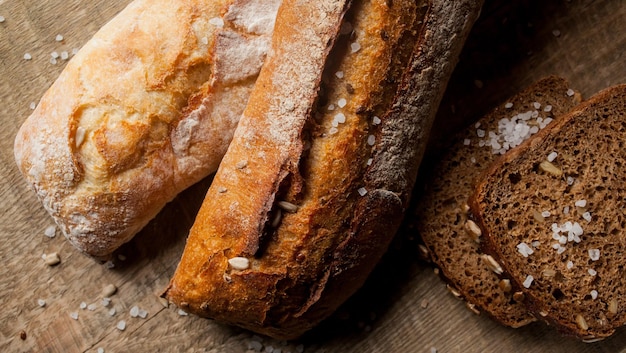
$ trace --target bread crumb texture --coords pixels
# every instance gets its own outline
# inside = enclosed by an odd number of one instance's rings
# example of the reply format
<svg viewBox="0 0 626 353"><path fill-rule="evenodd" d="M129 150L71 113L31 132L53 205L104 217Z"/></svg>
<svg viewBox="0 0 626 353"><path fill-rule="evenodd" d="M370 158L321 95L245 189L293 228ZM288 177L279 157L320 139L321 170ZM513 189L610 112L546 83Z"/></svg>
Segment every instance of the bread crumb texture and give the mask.
<svg viewBox="0 0 626 353"><path fill-rule="evenodd" d="M587 340L609 336L626 321L625 298L626 271L623 260L623 250L626 245L624 234L626 227L626 175L623 171L626 158L624 143L626 136L626 84L602 91L561 119L495 164L480 183L472 203L472 211L478 218L485 234L485 246L518 284L524 284L526 295L537 312L547 313L545 319L565 332ZM541 167L550 159L551 168ZM550 217L536 217L537 211ZM521 252L521 248L533 250ZM533 282L526 280L532 276Z"/></svg>

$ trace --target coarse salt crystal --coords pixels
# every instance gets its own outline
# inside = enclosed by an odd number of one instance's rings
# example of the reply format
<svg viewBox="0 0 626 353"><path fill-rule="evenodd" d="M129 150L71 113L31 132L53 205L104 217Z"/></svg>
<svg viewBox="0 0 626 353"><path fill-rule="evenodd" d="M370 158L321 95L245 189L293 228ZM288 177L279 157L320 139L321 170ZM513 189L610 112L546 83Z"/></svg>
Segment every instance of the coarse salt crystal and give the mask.
<svg viewBox="0 0 626 353"><path fill-rule="evenodd" d="M367 161L367 165L370 166L371 166L373 162L373 158L369 158Z"/></svg>
<svg viewBox="0 0 626 353"><path fill-rule="evenodd" d="M224 21L223 19L218 17L214 17L209 20L209 24L219 27L223 27L224 25Z"/></svg>
<svg viewBox="0 0 626 353"><path fill-rule="evenodd" d="M547 160L550 162L553 162L556 158L558 155L558 153L553 151L554 152L552 152L547 156Z"/></svg>
<svg viewBox="0 0 626 353"><path fill-rule="evenodd" d="M597 275L597 271L593 269L589 268L591 269L588 269L588 273L592 276L596 276Z"/></svg>
<svg viewBox="0 0 626 353"><path fill-rule="evenodd" d="M485 137L486 135L486 131L481 129L477 129L476 132L478 137L481 138Z"/></svg>
<svg viewBox="0 0 626 353"><path fill-rule="evenodd" d="M0 23L6 22L4 21L6 20L5 17L1 16L0 16Z"/></svg>
<svg viewBox="0 0 626 353"><path fill-rule="evenodd" d="M472 162L470 163L476 164L477 163L477 159L475 157L471 157L470 161Z"/></svg>
<svg viewBox="0 0 626 353"><path fill-rule="evenodd" d="M111 299L107 297L103 298L102 297L101 304L104 307L108 307L110 305L111 301Z"/></svg>
<svg viewBox="0 0 626 353"><path fill-rule="evenodd" d="M244 270L249 268L250 264L250 262L248 258L244 257L234 257L230 259L229 258L228 262L231 267L236 270Z"/></svg>
<svg viewBox="0 0 626 353"><path fill-rule="evenodd" d="M108 269L111 269L115 267L115 263L114 265L113 261L110 260L104 263L104 267Z"/></svg>
<svg viewBox="0 0 626 353"><path fill-rule="evenodd" d="M105 352L104 348L100 347L97 349L97 353L105 353Z"/></svg>
<svg viewBox="0 0 626 353"><path fill-rule="evenodd" d="M509 102L508 102L505 104L505 108L508 109L509 109L513 107L513 103Z"/></svg>
<svg viewBox="0 0 626 353"><path fill-rule="evenodd" d="M541 214L542 217L546 218L551 216L551 212L546 210L545 212L544 210Z"/></svg>
<svg viewBox="0 0 626 353"><path fill-rule="evenodd" d="M567 96L574 96L575 92L573 89L568 89L566 92Z"/></svg>
<svg viewBox="0 0 626 353"><path fill-rule="evenodd" d="M546 105L543 110L545 111L543 112L551 112L553 107L551 106L553 105Z"/></svg>
<svg viewBox="0 0 626 353"><path fill-rule="evenodd" d="M33 110L36 108L36 104L35 102L31 102L29 106L30 109Z"/></svg>
<svg viewBox="0 0 626 353"><path fill-rule="evenodd" d="M593 300L597 299L598 295L598 291L596 290L592 290L590 293L591 296Z"/></svg>
<svg viewBox="0 0 626 353"><path fill-rule="evenodd" d="M181 309L180 308L177 312L179 316L188 316L188 313Z"/></svg>
<svg viewBox="0 0 626 353"><path fill-rule="evenodd" d="M351 50L351 52L354 53L358 52L361 48L361 46L358 42L354 42L350 44Z"/></svg>
<svg viewBox="0 0 626 353"><path fill-rule="evenodd" d="M367 193L368 192L366 188L362 187L357 190L357 192L358 192L360 196L365 196Z"/></svg>
<svg viewBox="0 0 626 353"><path fill-rule="evenodd" d="M130 309L129 313L131 317L136 318L139 314L139 310L138 306L134 306Z"/></svg>
<svg viewBox="0 0 626 353"><path fill-rule="evenodd" d="M56 34L55 41L59 42L63 41L64 38L63 35L59 34L57 36Z"/></svg>
<svg viewBox="0 0 626 353"><path fill-rule="evenodd" d="M32 59L32 55L29 53L25 53L23 57L26 60L30 60Z"/></svg>
<svg viewBox="0 0 626 353"><path fill-rule="evenodd" d="M116 327L118 330L123 331L125 330L126 326L126 322L124 320L120 320L117 324Z"/></svg>
<svg viewBox="0 0 626 353"><path fill-rule="evenodd" d="M575 202L575 206L577 207L581 207L582 208L586 207L587 203L587 201L583 199L581 200L579 200Z"/></svg>
<svg viewBox="0 0 626 353"><path fill-rule="evenodd" d="M329 130L329 134L332 135L336 134L338 131L339 130L335 127L331 127Z"/></svg>
<svg viewBox="0 0 626 353"><path fill-rule="evenodd" d="M90 304L87 306L87 310L91 311L95 311L96 307L97 308L96 304L92 304L94 303Z"/></svg>
<svg viewBox="0 0 626 353"><path fill-rule="evenodd" d="M37 302L37 304L41 307L45 307L46 305L46 301L42 299L38 299Z"/></svg>
<svg viewBox="0 0 626 353"><path fill-rule="evenodd" d="M87 308L87 304L85 302L81 302L79 306L80 309L85 309Z"/></svg>
<svg viewBox="0 0 626 353"><path fill-rule="evenodd" d="M57 63L57 59L53 57L51 57L49 61L51 64L56 65Z"/></svg>
<svg viewBox="0 0 626 353"><path fill-rule="evenodd" d="M342 98L338 100L337 104L340 108L344 108L347 104L347 100L344 98Z"/></svg>
<svg viewBox="0 0 626 353"><path fill-rule="evenodd" d="M59 58L59 56L60 56L58 52L54 51L50 54L51 57L55 59Z"/></svg>
<svg viewBox="0 0 626 353"><path fill-rule="evenodd" d="M570 186L574 184L575 180L573 177L569 176L568 176L566 180L567 184Z"/></svg>
<svg viewBox="0 0 626 353"><path fill-rule="evenodd" d="M341 79L344 78L344 72L342 71L337 71L335 74L336 77Z"/></svg>
<svg viewBox="0 0 626 353"><path fill-rule="evenodd" d="M600 250L598 249L589 249L588 252L589 256L592 261L598 261L600 257Z"/></svg>
<svg viewBox="0 0 626 353"><path fill-rule="evenodd" d="M565 206L563 209L563 214L567 215L568 213L569 215L570 208L569 206Z"/></svg>
<svg viewBox="0 0 626 353"><path fill-rule="evenodd" d="M518 252L524 256L524 257L528 257L529 255L533 254L534 250L525 243L523 242L517 245Z"/></svg>
<svg viewBox="0 0 626 353"><path fill-rule="evenodd" d="M62 51L60 55L61 59L64 60L68 60L69 58L69 53L66 51Z"/></svg>
<svg viewBox="0 0 626 353"><path fill-rule="evenodd" d="M592 221L592 217L590 212L584 212L582 216L587 222L591 222Z"/></svg>
<svg viewBox="0 0 626 353"><path fill-rule="evenodd" d="M367 144L371 146L373 146L375 144L376 140L375 136L373 135L369 135L367 140Z"/></svg>
<svg viewBox="0 0 626 353"><path fill-rule="evenodd" d="M56 234L56 226L52 225L46 228L44 232L44 235L49 238L54 238Z"/></svg>
<svg viewBox="0 0 626 353"><path fill-rule="evenodd" d="M464 139L463 145L464 144L465 146L469 146L471 142L471 140L469 139Z"/></svg>
<svg viewBox="0 0 626 353"><path fill-rule="evenodd" d="M262 348L263 350L263 345L262 343L258 341L252 340L253 341L249 341L247 346L248 350L251 350L257 352L261 352Z"/></svg>
<svg viewBox="0 0 626 353"><path fill-rule="evenodd" d="M528 275L523 283L523 285L525 288L529 288L534 280L533 276L532 275Z"/></svg>
<svg viewBox="0 0 626 353"><path fill-rule="evenodd" d="M335 115L335 119L337 122L342 124L346 122L346 116L342 113L338 113L340 114Z"/></svg>
<svg viewBox="0 0 626 353"><path fill-rule="evenodd" d="M477 130L481 125L481 122L476 122L474 126Z"/></svg>
<svg viewBox="0 0 626 353"><path fill-rule="evenodd" d="M75 320L77 320L79 316L78 312L70 312L70 317Z"/></svg>
<svg viewBox="0 0 626 353"><path fill-rule="evenodd" d="M379 125L382 121L378 116L374 116L372 119L372 124L375 125Z"/></svg>
<svg viewBox="0 0 626 353"><path fill-rule="evenodd" d="M541 108L541 104L539 102L535 102L534 101L533 106L535 109L539 109Z"/></svg>
<svg viewBox="0 0 626 353"><path fill-rule="evenodd" d="M108 312L109 316L114 316L116 314L116 310L115 308L111 308Z"/></svg>
<svg viewBox="0 0 626 353"><path fill-rule="evenodd" d="M328 108L326 108L330 111L336 110L335 109L335 105L333 104L329 104Z"/></svg>
<svg viewBox="0 0 626 353"><path fill-rule="evenodd" d="M559 244L559 248L557 250L557 254L561 254L566 251L566 247L564 247L560 245Z"/></svg>
<svg viewBox="0 0 626 353"><path fill-rule="evenodd" d="M140 309L138 313L138 316L143 319L144 319L148 316L148 312L146 310L142 309Z"/></svg>
<svg viewBox="0 0 626 353"><path fill-rule="evenodd" d="M566 267L568 269L572 269L574 266L574 264L571 260L567 262Z"/></svg>
<svg viewBox="0 0 626 353"><path fill-rule="evenodd" d="M538 240L534 241L531 244L533 248L535 248L539 247L541 243L539 242L541 241L536 241Z"/></svg>

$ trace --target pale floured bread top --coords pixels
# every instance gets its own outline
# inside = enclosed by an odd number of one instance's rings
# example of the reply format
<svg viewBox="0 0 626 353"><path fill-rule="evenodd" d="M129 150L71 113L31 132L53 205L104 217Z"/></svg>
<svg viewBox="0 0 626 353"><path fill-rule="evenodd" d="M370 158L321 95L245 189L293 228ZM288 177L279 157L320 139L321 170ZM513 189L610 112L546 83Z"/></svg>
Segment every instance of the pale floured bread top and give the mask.
<svg viewBox="0 0 626 353"><path fill-rule="evenodd" d="M177 2L136 0L99 31L73 58L18 133L15 144L15 158L22 172L33 185L44 205L73 244L90 255L104 256L132 237L176 194L215 170L227 147L268 49L275 15L281 1L191 1Z"/></svg>

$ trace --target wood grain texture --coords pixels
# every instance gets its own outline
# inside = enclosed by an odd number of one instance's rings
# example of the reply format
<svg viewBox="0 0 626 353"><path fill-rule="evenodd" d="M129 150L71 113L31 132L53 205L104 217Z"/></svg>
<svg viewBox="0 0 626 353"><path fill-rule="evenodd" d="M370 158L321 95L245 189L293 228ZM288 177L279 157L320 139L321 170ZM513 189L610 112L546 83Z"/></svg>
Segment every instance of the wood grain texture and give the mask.
<svg viewBox="0 0 626 353"><path fill-rule="evenodd" d="M186 235L210 181L204 180L179 196L131 242L118 251L126 260L115 259L115 268L110 269L78 253L59 234L54 238L45 237L44 230L53 223L20 176L13 160L13 140L18 127L30 113L29 103L36 102L62 70L63 60L54 65L49 62L51 51L59 52L81 46L96 30L124 7L129 0L90 2L75 0L22 1L0 0L0 15L6 19L0 25L0 119L3 125L0 142L0 253L3 261L0 276L0 352L96 352L100 346L107 352L244 352L259 346L281 348L282 352L392 352L429 352L432 346L440 352L626 352L626 330L620 328L613 338L594 344L584 344L558 335L554 330L539 323L517 330L507 329L482 316L476 316L450 295L430 267L417 259L415 235L409 228L398 236L388 255L372 275L367 284L330 319L298 342L279 342L255 337L244 331L215 324L208 320L179 315L176 307L163 308L157 297L167 284L181 255ZM438 124L447 128L436 130L431 156L450 131L481 115L507 96L546 74L566 76L586 97L609 85L626 82L626 23L626 4L623 0L599 1L578 0L549 2L524 0L509 2L492 0L487 2L462 55L439 113ZM110 304L118 312L113 316L101 304L101 290L109 282L120 288ZM47 267L41 259L42 253L59 252L62 263L55 267ZM147 319L131 317L129 311L135 305L148 311ZM80 309L81 302L97 304L95 310ZM122 332L115 327L120 320L126 320L126 329ZM22 59L27 51L34 58L29 61ZM46 307L39 307L37 299L45 299ZM71 311L80 314L77 321L70 317ZM65 36L62 42L54 41L57 34Z"/></svg>

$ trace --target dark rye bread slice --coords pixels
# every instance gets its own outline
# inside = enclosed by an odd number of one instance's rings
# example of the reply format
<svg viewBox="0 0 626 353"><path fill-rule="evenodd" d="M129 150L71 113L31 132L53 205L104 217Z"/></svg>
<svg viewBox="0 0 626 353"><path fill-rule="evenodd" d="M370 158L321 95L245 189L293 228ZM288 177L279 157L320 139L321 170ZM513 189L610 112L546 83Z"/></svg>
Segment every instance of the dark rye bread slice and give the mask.
<svg viewBox="0 0 626 353"><path fill-rule="evenodd" d="M522 303L515 301L508 280L498 275L500 271L493 267L481 251L477 236L466 230L469 221L467 200L473 190L474 181L499 155L505 144L493 149L494 134L500 138L514 135L497 130L499 125L508 126L503 119L519 123L520 127L541 126L546 123L546 119L561 115L572 109L580 100L579 94L574 94L564 79L551 76L540 80L500 105L469 128L452 138L452 145L429 173L426 191L417 203L413 226L417 229L429 251L433 262L440 268L440 272L452 286L452 291L465 299L469 308L484 312L506 326L519 327L535 320Z"/></svg>
<svg viewBox="0 0 626 353"><path fill-rule="evenodd" d="M626 262L623 257L626 246L626 110L626 84L602 91L561 118L492 165L482 178L470 200L471 211L483 231L483 246L523 290L531 310L564 333L589 341L594 341L610 335L626 322Z"/></svg>

